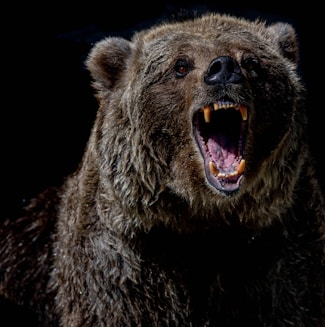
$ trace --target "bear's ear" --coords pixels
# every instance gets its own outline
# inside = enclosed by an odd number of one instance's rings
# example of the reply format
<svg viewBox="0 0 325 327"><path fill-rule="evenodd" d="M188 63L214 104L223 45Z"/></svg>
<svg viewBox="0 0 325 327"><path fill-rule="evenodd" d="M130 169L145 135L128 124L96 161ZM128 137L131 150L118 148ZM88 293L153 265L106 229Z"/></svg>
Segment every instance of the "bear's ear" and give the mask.
<svg viewBox="0 0 325 327"><path fill-rule="evenodd" d="M119 78L125 68L127 60L131 53L131 43L126 39L118 37L109 37L97 42L90 52L85 62L86 66L90 72L92 77L94 80L94 87L99 90L107 89L111 89Z"/></svg>
<svg viewBox="0 0 325 327"><path fill-rule="evenodd" d="M278 22L269 26L268 29L272 38L277 45L283 56L289 59L293 63L297 66L299 53L298 52L298 45L297 38L294 27L288 23Z"/></svg>

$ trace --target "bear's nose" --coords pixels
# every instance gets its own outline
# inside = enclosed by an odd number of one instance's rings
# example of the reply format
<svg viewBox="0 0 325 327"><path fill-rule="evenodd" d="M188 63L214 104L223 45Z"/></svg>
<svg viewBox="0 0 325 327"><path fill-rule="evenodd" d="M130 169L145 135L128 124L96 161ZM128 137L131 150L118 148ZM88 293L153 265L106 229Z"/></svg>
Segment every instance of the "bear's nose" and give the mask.
<svg viewBox="0 0 325 327"><path fill-rule="evenodd" d="M232 83L241 83L243 76L240 67L236 60L229 56L220 56L212 60L204 77L205 83L209 85L224 84L224 85Z"/></svg>

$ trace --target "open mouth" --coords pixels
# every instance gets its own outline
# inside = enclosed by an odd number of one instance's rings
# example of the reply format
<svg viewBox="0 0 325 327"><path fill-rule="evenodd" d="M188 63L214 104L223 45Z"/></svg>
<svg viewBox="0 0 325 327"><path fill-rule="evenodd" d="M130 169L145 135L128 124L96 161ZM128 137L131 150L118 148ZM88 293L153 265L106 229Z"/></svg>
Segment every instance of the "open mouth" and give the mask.
<svg viewBox="0 0 325 327"><path fill-rule="evenodd" d="M210 184L217 189L228 195L239 189L242 181L245 168L244 148L246 139L247 123L247 107L242 104L235 103L231 101L222 100L208 104L198 110L195 115L194 120L194 134L204 160L205 170L207 178Z"/></svg>

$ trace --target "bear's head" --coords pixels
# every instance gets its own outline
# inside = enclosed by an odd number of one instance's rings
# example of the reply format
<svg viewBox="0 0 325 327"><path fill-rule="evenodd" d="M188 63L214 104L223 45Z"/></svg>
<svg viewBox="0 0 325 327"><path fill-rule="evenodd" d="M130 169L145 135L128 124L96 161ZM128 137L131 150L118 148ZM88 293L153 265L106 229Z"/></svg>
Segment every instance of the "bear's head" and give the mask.
<svg viewBox="0 0 325 327"><path fill-rule="evenodd" d="M218 14L209 14L184 21L163 23L135 34L131 40L118 37L109 37L97 43L90 53L86 63L91 73L100 107L93 133L91 147L98 164L103 193L111 192L125 206L147 208L152 207L161 200L166 208L175 206L199 214L208 215L217 210L228 210L234 206L239 206L245 216L245 206L259 206L259 198L272 209L272 205L287 201L287 195L292 193L302 165L305 143L302 137L305 123L305 115L302 104L304 89L297 73L298 50L295 32L291 25L284 23L275 23L269 26L263 21L251 21Z"/></svg>

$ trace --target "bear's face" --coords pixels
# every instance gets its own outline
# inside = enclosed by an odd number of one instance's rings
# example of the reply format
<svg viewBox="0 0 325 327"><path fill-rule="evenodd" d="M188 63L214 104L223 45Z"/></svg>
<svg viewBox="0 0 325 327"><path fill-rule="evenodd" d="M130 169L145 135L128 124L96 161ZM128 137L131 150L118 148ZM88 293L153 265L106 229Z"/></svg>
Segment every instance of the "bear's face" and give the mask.
<svg viewBox="0 0 325 327"><path fill-rule="evenodd" d="M149 190L148 203L160 193L167 189L192 203L197 196L202 200L212 196L219 201L228 201L254 189L263 192L263 185L268 184L265 188L269 194L283 183L283 170L298 146L299 129L296 125L297 104L302 88L296 73L297 59L297 44L292 26L280 23L267 27L261 22L250 22L225 16L209 15L205 17L178 23L161 25L139 33L130 41L119 38L108 38L98 43L89 56L87 64L95 81L94 85L102 108L98 116L110 138L101 135L99 151L107 177L117 189L120 184L121 194L136 183L137 195L144 194L144 189ZM268 182L264 180L265 172L271 169L273 173L267 173ZM133 198L128 189L126 197ZM119 180L113 178L119 174ZM121 174L126 177L121 180Z"/></svg>

